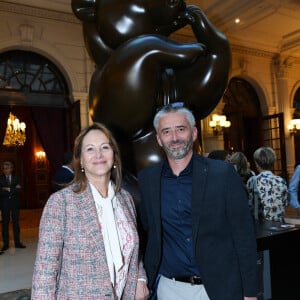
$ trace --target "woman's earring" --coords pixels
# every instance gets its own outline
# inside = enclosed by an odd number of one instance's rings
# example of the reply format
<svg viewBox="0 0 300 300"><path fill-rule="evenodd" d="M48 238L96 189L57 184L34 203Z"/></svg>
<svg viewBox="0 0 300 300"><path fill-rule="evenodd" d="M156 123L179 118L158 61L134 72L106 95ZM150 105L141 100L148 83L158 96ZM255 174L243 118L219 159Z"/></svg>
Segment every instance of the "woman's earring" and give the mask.
<svg viewBox="0 0 300 300"><path fill-rule="evenodd" d="M117 168L116 167L115 163L113 166L113 169Z"/></svg>
<svg viewBox="0 0 300 300"><path fill-rule="evenodd" d="M85 171L83 167L81 165L81 172L84 173Z"/></svg>

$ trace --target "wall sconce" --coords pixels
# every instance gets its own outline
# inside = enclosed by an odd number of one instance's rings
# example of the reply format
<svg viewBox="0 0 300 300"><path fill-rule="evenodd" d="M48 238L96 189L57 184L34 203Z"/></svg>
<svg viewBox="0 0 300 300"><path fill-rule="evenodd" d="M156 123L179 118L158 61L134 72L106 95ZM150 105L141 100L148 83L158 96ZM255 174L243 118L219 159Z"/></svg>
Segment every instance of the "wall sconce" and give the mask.
<svg viewBox="0 0 300 300"><path fill-rule="evenodd" d="M214 135L219 135L223 133L223 129L225 128L229 128L231 126L231 122L227 120L225 115L220 115L214 114L212 115L212 119L209 123L209 125L213 130Z"/></svg>
<svg viewBox="0 0 300 300"><path fill-rule="evenodd" d="M37 151L36 154L37 160L39 160L40 161L45 159L46 155L44 151Z"/></svg>
<svg viewBox="0 0 300 300"><path fill-rule="evenodd" d="M290 122L288 126L288 129L290 133L290 135L300 135L300 119L293 119L291 120L290 121Z"/></svg>
<svg viewBox="0 0 300 300"><path fill-rule="evenodd" d="M36 155L37 163L38 168L43 168L45 166L45 162L46 154L44 151L38 151L34 154Z"/></svg>

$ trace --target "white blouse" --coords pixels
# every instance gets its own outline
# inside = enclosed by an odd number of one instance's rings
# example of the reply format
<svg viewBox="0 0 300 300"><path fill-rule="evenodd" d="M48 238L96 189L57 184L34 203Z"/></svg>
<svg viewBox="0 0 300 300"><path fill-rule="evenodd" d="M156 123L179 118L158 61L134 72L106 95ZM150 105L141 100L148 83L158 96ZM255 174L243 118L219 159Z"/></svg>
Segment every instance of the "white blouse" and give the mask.
<svg viewBox="0 0 300 300"><path fill-rule="evenodd" d="M108 189L108 198L103 198L94 185L90 183L91 188L97 211L99 221L104 241L106 257L110 275L111 282L114 287L118 299L120 299L126 282L129 264L133 249L133 230L128 225L128 221L122 209L121 205L118 205L117 198L116 198L113 184L110 181Z"/></svg>

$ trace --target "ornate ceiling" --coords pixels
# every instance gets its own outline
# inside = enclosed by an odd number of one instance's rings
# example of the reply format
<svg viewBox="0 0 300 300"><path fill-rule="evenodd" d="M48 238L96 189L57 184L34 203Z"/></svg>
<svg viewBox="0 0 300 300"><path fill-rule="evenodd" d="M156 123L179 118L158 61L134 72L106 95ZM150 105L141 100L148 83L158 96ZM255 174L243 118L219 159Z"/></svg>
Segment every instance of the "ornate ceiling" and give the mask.
<svg viewBox="0 0 300 300"><path fill-rule="evenodd" d="M193 4L202 8L212 22L216 26L229 37L231 44L256 49L277 53L279 53L285 57L290 56L300 58L300 0L203 0L186 0L187 4ZM33 7L50 10L54 14L60 12L66 15L72 14L71 7L71 0L9 0L5 1L0 1L0 6L6 4L18 4L24 6ZM181 32L182 38L187 40L191 39L192 33L188 27ZM235 23L236 18L240 18L240 23ZM66 18L74 19L70 16ZM34 11L40 11L39 9Z"/></svg>
<svg viewBox="0 0 300 300"><path fill-rule="evenodd" d="M196 4L204 10L214 24L229 37L230 42L233 44L279 53L285 56L293 56L300 57L300 0L228 0L224 1L220 0L189 0L188 3ZM240 23L236 24L235 21L239 17Z"/></svg>

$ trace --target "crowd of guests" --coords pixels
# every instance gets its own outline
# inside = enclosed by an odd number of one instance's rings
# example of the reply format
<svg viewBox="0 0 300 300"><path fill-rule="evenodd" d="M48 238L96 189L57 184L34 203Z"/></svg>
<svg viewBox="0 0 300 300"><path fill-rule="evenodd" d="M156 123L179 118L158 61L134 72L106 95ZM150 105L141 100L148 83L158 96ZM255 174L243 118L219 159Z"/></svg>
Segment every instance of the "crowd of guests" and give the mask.
<svg viewBox="0 0 300 300"><path fill-rule="evenodd" d="M219 159L232 163L240 176L245 190L248 196L249 208L253 216L256 220L260 219L270 221L284 222L285 210L289 203L289 196L288 185L285 179L278 175L276 175L272 172L276 159L275 151L270 147L260 147L254 152L253 157L257 174L251 169L250 164L244 153L240 152L235 152L231 154L225 150L215 150L208 154L208 158ZM291 180L290 188L290 192L294 190L299 190L291 183L296 182L295 178ZM297 195L293 201L294 205L297 206ZM295 176L299 183L299 174ZM300 166L298 170L300 174ZM218 153L217 156L214 154Z"/></svg>

